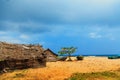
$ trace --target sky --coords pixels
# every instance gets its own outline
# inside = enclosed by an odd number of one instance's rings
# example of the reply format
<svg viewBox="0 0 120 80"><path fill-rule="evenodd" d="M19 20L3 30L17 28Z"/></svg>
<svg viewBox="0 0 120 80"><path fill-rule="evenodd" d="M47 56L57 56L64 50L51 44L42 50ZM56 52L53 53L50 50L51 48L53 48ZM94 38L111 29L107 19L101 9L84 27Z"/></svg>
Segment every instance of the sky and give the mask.
<svg viewBox="0 0 120 80"><path fill-rule="evenodd" d="M10 42L10 43L31 44L38 44L43 45L44 48L49 48L54 51L53 52L57 53L62 47L68 47L72 46L77 47L77 50L75 54L81 55L102 54L120 54L120 4L120 0L0 0L0 41Z"/></svg>

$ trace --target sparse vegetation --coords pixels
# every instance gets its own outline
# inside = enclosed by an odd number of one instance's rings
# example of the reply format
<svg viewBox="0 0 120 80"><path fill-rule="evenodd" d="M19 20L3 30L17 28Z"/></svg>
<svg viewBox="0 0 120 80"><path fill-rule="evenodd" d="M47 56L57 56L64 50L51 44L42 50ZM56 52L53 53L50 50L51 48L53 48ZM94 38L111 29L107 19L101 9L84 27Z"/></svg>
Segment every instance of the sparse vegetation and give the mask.
<svg viewBox="0 0 120 80"><path fill-rule="evenodd" d="M108 59L119 59L120 57L120 56L108 56Z"/></svg>
<svg viewBox="0 0 120 80"><path fill-rule="evenodd" d="M13 78L20 78L26 76L22 73L16 73L14 77L13 75Z"/></svg>
<svg viewBox="0 0 120 80"><path fill-rule="evenodd" d="M77 58L76 56L77 60L83 60L84 58L84 56L77 56Z"/></svg>
<svg viewBox="0 0 120 80"><path fill-rule="evenodd" d="M65 80L120 80L120 74L119 76L120 72L119 73L118 75L115 70L115 72L106 71L108 72L103 72L89 73L75 73L69 78Z"/></svg>

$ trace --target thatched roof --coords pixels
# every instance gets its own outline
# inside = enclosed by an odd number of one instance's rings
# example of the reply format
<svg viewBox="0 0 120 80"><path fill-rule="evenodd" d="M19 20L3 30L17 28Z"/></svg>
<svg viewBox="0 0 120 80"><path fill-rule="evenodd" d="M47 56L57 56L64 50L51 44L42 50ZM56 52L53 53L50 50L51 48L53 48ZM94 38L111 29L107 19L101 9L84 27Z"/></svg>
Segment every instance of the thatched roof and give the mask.
<svg viewBox="0 0 120 80"><path fill-rule="evenodd" d="M28 44L30 45L20 44L13 44L4 42L0 42L0 60L11 59L9 58L16 59L26 59L40 57L42 58L43 56L44 48L43 50L42 46L38 45L34 45Z"/></svg>
<svg viewBox="0 0 120 80"><path fill-rule="evenodd" d="M48 52L46 51L52 52L50 53L56 56L58 56L58 55L54 53L51 49L47 48L49 49L44 50L44 52Z"/></svg>

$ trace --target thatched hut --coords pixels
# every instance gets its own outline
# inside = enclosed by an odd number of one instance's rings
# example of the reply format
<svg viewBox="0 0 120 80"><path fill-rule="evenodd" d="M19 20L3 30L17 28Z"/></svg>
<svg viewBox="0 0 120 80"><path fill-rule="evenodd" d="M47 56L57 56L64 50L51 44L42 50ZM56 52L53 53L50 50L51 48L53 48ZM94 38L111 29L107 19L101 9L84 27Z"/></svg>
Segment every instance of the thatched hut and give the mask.
<svg viewBox="0 0 120 80"><path fill-rule="evenodd" d="M44 51L44 53L46 56L46 61L48 62L52 62L57 61L57 56L59 56L52 51L53 50L47 49Z"/></svg>
<svg viewBox="0 0 120 80"><path fill-rule="evenodd" d="M16 44L12 44L4 42L0 42L0 71L4 70L6 68L11 70L12 69L21 69L33 67L45 67L46 65L46 55L42 53L44 53L44 48L43 50L42 46L38 45L32 45Z"/></svg>

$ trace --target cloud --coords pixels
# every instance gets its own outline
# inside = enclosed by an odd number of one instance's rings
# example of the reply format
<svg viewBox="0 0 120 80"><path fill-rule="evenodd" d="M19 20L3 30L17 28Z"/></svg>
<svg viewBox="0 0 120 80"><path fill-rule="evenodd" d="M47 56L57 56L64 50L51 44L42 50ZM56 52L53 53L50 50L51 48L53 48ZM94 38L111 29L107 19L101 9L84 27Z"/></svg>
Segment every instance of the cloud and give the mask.
<svg viewBox="0 0 120 80"><path fill-rule="evenodd" d="M105 39L110 40L116 40L120 39L119 33L120 31L120 27L116 27L102 26L95 26L97 27L93 26L93 27L87 29L88 32L85 33L88 33L88 37L95 39L100 39L107 40Z"/></svg>
<svg viewBox="0 0 120 80"><path fill-rule="evenodd" d="M77 25L75 24L82 25L91 25L95 24L104 25L108 24L109 25L119 25L119 19L120 21L119 12L120 14L119 5L120 1L118 0L83 0L75 0L77 1L69 0L62 1L60 0L58 1L54 0L48 1L50 0L16 0L18 1L12 0L3 3L3 0L2 0L1 7L2 5L3 9L0 9L0 13L1 12L4 14L0 16L2 20L3 19L4 19L12 21L25 22L31 20L45 24L71 24Z"/></svg>
<svg viewBox="0 0 120 80"><path fill-rule="evenodd" d="M64 45L66 46L73 45L79 46L83 46L81 50L86 50L87 45L88 47L91 52L95 50L95 49L98 50L97 46L102 44L100 43L104 43L107 45L118 45L119 43L120 35L119 37L120 27L120 18L119 13L120 15L120 8L119 10L120 4L119 6L120 2L119 0L0 0L0 40L4 41L8 41L20 43L39 43L43 44L47 47L49 47L57 50L57 47L60 47ZM94 46L92 50L91 48L91 45ZM101 49L100 49L100 51L105 51ZM111 50L110 48L107 50ZM101 48L101 47L102 46L98 47ZM113 44L116 43L118 44Z"/></svg>
<svg viewBox="0 0 120 80"><path fill-rule="evenodd" d="M0 35L8 34L6 32L2 31L0 31Z"/></svg>
<svg viewBox="0 0 120 80"><path fill-rule="evenodd" d="M25 43L23 42L17 38L11 36L0 36L1 37L0 40L1 41L3 41L13 43Z"/></svg>
<svg viewBox="0 0 120 80"><path fill-rule="evenodd" d="M1 21L0 24L1 22L0 27L0 31L11 31L20 33L33 34L37 33L35 34L39 33L43 33L51 31L50 27L48 25L44 24L37 23L35 22L30 22L32 21L28 22L17 22L5 21Z"/></svg>
<svg viewBox="0 0 120 80"><path fill-rule="evenodd" d="M94 39L98 38L102 38L102 35L92 32L90 33L89 34L90 38L94 38Z"/></svg>
<svg viewBox="0 0 120 80"><path fill-rule="evenodd" d="M29 39L29 36L24 34L23 34L19 36L21 37L19 38L24 39Z"/></svg>

